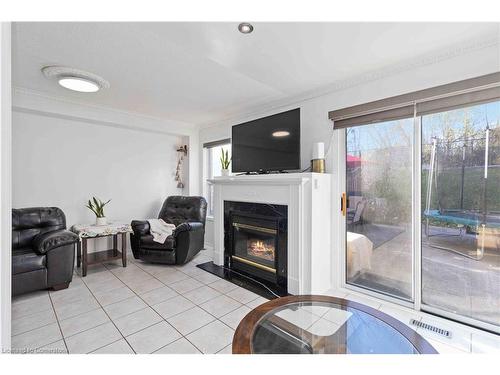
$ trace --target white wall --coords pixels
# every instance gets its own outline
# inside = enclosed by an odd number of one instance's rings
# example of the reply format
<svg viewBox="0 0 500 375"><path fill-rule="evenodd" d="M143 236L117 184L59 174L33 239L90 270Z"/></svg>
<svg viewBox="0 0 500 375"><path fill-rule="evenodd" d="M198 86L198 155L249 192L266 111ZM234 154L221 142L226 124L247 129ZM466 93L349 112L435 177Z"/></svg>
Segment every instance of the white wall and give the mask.
<svg viewBox="0 0 500 375"><path fill-rule="evenodd" d="M58 206L66 213L68 227L75 223L90 223L96 220L90 210L84 207L86 201L93 195L103 199L112 199L105 211L108 219L129 222L133 219L139 219L156 217L163 201L168 195L179 195L183 193L176 185L174 178L177 156L176 147L181 144L181 137L149 131L126 129L99 125L88 122L32 113L27 113L15 110L13 114L12 165L13 207L48 206Z"/></svg>
<svg viewBox="0 0 500 375"><path fill-rule="evenodd" d="M362 83L358 83L344 89L340 89L325 95L315 97L305 100L293 101L260 111L233 117L226 120L218 121L217 125L204 127L200 131L200 145L207 142L231 137L231 126L237 124L291 109L301 107L301 162L302 168L308 167L311 156L313 142L328 142L332 133L332 123L327 119L329 111L418 90L486 74L500 70L500 55L499 44L487 48L483 48L432 63L422 62L403 71L377 79L372 79Z"/></svg>
<svg viewBox="0 0 500 375"><path fill-rule="evenodd" d="M0 24L0 111L1 115L0 126L0 166L1 170L0 179L0 205L1 209L0 224L0 336L0 349L9 349L11 340L11 164L11 47L11 23L6 22Z"/></svg>
<svg viewBox="0 0 500 375"><path fill-rule="evenodd" d="M475 48L453 51L446 51L446 55L427 56L412 63L408 62L406 70L399 65L392 76L387 74L388 69L384 69L384 75L372 75L376 78L366 79L364 83L354 80L351 86L337 90L328 94L298 101L292 100L288 103L254 112L250 114L243 114L220 122L215 126L207 127L200 130L200 146L206 142L231 137L231 126L240 123L295 108L300 107L301 111L301 163L302 169L308 167L311 157L313 142L325 142L327 148L331 138L333 142L329 157L326 163L327 172L333 174L332 195L340 197L333 200L332 215L332 222L335 228L339 227L340 216L338 215L341 190L339 185L338 170L339 156L336 152L337 146L341 141L332 129L332 123L327 119L329 111L388 97L495 72L500 70L500 52L498 43L493 45L479 46ZM340 250L338 246L333 251L335 259L334 264L339 265ZM213 226L210 221L207 225L207 232L213 232ZM207 233L207 246L214 244L208 240L214 236ZM332 244L338 243L334 238Z"/></svg>

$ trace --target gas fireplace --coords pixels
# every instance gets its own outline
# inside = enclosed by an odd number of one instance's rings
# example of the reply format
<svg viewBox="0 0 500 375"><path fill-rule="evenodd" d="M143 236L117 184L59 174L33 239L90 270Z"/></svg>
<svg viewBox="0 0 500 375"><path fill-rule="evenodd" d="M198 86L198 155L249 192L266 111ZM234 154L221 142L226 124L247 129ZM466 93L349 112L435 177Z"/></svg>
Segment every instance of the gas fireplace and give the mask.
<svg viewBox="0 0 500 375"><path fill-rule="evenodd" d="M286 293L287 261L287 206L239 202L225 202L225 263L227 267L278 287Z"/></svg>

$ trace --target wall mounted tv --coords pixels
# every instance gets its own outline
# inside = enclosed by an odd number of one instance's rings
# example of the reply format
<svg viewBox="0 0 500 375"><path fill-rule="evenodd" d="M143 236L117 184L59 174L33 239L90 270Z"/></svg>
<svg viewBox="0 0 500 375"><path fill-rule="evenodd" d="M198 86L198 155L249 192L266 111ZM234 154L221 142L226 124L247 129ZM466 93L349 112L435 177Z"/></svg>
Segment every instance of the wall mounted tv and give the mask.
<svg viewBox="0 0 500 375"><path fill-rule="evenodd" d="M261 173L274 172L280 172L290 170L296 170L300 169L300 108L292 110L233 126L232 129L232 172L244 172L248 173L255 172Z"/></svg>

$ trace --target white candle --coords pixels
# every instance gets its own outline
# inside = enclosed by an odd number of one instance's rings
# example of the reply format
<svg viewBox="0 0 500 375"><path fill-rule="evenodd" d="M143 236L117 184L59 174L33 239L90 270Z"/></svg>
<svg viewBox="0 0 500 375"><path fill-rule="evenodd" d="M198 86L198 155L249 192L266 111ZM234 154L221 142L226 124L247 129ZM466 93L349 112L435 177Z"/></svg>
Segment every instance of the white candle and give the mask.
<svg viewBox="0 0 500 375"><path fill-rule="evenodd" d="M324 154L325 156L324 149L324 143L322 142L318 142L313 144L313 153L312 158L313 160L320 159L324 159Z"/></svg>

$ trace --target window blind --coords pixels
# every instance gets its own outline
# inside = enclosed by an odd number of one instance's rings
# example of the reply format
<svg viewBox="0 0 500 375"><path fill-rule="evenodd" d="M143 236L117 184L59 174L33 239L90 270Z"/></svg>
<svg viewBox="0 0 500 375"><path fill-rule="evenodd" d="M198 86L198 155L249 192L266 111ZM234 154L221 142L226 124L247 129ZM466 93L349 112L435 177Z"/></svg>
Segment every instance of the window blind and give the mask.
<svg viewBox="0 0 500 375"><path fill-rule="evenodd" d="M338 129L412 117L416 114L418 116L449 110L462 107L495 101L500 99L500 71L491 74L464 80L427 89L392 97L329 112L329 118L334 122L334 128Z"/></svg>
<svg viewBox="0 0 500 375"><path fill-rule="evenodd" d="M231 142L231 139L229 138L226 139L209 142L204 143L203 146L205 148L211 148L227 144Z"/></svg>

